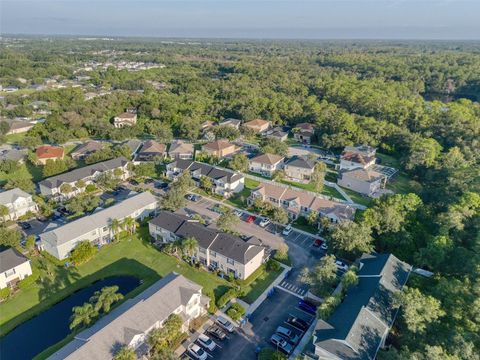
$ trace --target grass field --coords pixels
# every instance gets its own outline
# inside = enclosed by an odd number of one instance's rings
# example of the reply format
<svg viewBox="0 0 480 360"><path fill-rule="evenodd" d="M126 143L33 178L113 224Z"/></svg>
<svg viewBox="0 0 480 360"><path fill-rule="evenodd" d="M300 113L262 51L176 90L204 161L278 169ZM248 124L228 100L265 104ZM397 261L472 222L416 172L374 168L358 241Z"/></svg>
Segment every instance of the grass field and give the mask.
<svg viewBox="0 0 480 360"><path fill-rule="evenodd" d="M398 173L390 180L387 183L387 188L395 192L396 193L405 194L413 191L413 188L410 182L411 180L405 172L401 170L401 165L398 159L388 155L379 153L377 151L377 157L381 159L381 165L392 167L397 169Z"/></svg>
<svg viewBox="0 0 480 360"><path fill-rule="evenodd" d="M281 273L284 269L280 267L277 271L268 271L264 270L253 282L246 286L241 288L245 291L245 295L241 299L250 304L252 304L268 287Z"/></svg>
<svg viewBox="0 0 480 360"><path fill-rule="evenodd" d="M0 336L8 332L23 322L49 308L57 302L79 289L84 288L96 280L116 275L130 275L140 278L143 283L138 291L142 290L160 278L173 271L182 274L191 280L203 286L206 291L214 291L217 299L231 286L227 281L205 271L195 269L180 261L159 251L148 242L148 227L143 226L133 238L124 239L118 243L103 247L95 257L88 262L73 269L66 269L62 267L56 267L54 282L49 286L44 286L38 283L32 284L29 288L23 289L15 296L0 305Z"/></svg>
<svg viewBox="0 0 480 360"><path fill-rule="evenodd" d="M245 186L243 190L226 200L224 202L235 207L239 207L242 208L246 206L246 200L250 194L252 189L256 188L259 184L260 183L256 181L249 178L245 178Z"/></svg>
<svg viewBox="0 0 480 360"><path fill-rule="evenodd" d="M284 180L282 180L282 183L295 187L303 189L314 192L317 192L312 184L308 183L301 183ZM324 186L321 193L323 195L339 199L344 200L343 196L338 192L335 188L327 186Z"/></svg>
<svg viewBox="0 0 480 360"><path fill-rule="evenodd" d="M342 188L350 197L355 203L363 205L368 206L372 203L373 199L372 199L349 189L343 188Z"/></svg>

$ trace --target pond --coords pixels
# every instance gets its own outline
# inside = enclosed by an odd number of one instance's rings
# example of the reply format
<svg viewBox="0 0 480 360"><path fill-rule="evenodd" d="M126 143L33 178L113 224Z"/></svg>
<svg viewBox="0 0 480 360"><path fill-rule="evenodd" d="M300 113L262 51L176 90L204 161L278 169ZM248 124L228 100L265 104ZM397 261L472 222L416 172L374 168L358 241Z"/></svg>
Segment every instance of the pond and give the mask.
<svg viewBox="0 0 480 360"><path fill-rule="evenodd" d="M125 295L140 285L139 279L131 276L114 276L97 281L89 286L78 291L54 305L49 309L37 316L23 323L0 339L0 359L17 360L29 360L51 346L62 340L70 334L69 324L73 306L79 306L88 301L95 291L99 290L103 287L117 285L119 288L119 292Z"/></svg>

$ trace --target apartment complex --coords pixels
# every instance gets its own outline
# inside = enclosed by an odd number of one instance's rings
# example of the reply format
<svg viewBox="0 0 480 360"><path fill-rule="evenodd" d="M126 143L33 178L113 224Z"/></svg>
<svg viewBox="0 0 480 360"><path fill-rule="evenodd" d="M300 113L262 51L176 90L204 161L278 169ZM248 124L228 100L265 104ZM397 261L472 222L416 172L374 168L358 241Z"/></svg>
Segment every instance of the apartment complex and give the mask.
<svg viewBox="0 0 480 360"><path fill-rule="evenodd" d="M275 171L282 169L284 164L284 157L279 155L271 154L263 154L253 158L249 160L249 171L261 174L261 175L271 177Z"/></svg>
<svg viewBox="0 0 480 360"><path fill-rule="evenodd" d="M4 220L16 220L20 217L30 212L35 213L38 211L38 206L33 200L32 195L18 188L13 189L0 192L0 206L5 206L8 211L8 215L4 216Z"/></svg>
<svg viewBox="0 0 480 360"><path fill-rule="evenodd" d="M99 360L112 359L117 352L124 346L128 347L135 351L137 358L141 359L147 354L149 347L147 340L150 332L155 329L161 328L171 314L179 315L183 322L181 331L188 331L189 324L195 319L206 314L210 299L202 294L202 287L180 275L172 272L135 297L127 300L89 328L76 335L73 340L48 358L50 360Z"/></svg>
<svg viewBox="0 0 480 360"><path fill-rule="evenodd" d="M368 255L364 254L360 260L358 276L359 281L357 285L350 288L343 301L335 310L328 320L318 320L313 335L313 343L306 351L306 359L325 360L352 359L375 359L380 348L384 346L385 341L397 315L398 309L393 306L394 294L401 290L407 281L411 270L411 266L401 261L391 254L376 254Z"/></svg>
<svg viewBox="0 0 480 360"><path fill-rule="evenodd" d="M244 279L248 278L258 267L262 265L264 258L264 248L260 246L252 241L245 241L236 236L218 231L204 226L197 221L192 220L185 216L165 211L161 211L159 216L153 219L149 223L149 230L152 237L159 243L166 243L185 238L192 237L196 239L198 243L198 247L195 253L195 258L207 268L216 269L220 270L227 274L233 274L235 278Z"/></svg>
<svg viewBox="0 0 480 360"><path fill-rule="evenodd" d="M5 287L15 288L17 282L32 274L32 271L29 259L20 253L16 249L10 248L0 252L0 289L7 288Z"/></svg>
<svg viewBox="0 0 480 360"><path fill-rule="evenodd" d="M309 182L314 171L315 167L315 161L309 159L305 157L299 156L293 156L286 162L284 167L286 176L292 179L304 182Z"/></svg>
<svg viewBox="0 0 480 360"><path fill-rule="evenodd" d="M69 198L83 192L85 190L85 186L95 182L96 178L104 173L109 173L114 174L115 170L120 170L122 174L118 176L123 180L129 177L129 172L127 168L129 161L123 157L109 160L90 165L48 178L39 183L40 194L50 197L62 197ZM64 184L68 184L72 190L68 193L62 193L60 188ZM83 187L77 186L79 181L84 181Z"/></svg>
<svg viewBox="0 0 480 360"><path fill-rule="evenodd" d="M166 165L166 174L170 179L174 180L185 171L188 171L190 175L195 182L199 187L201 178L205 176L211 179L213 186L212 191L217 194L228 197L243 190L244 186L244 175L225 169L215 167L211 165L189 160L178 160Z"/></svg>
<svg viewBox="0 0 480 360"><path fill-rule="evenodd" d="M385 175L372 169L357 168L349 171L341 171L337 181L338 185L368 196L372 196L385 186L387 178Z"/></svg>
<svg viewBox="0 0 480 360"><path fill-rule="evenodd" d="M283 207L287 212L290 219L294 220L301 216L306 216L312 211L316 211L322 216L329 218L332 223L338 223L347 220L353 220L355 212L354 208L345 204L329 200L316 196L304 191L298 190L288 187L266 183L261 183L257 188L253 189L250 195L247 199L248 204L251 205L255 202L255 199L259 199L265 202L268 202L276 206Z"/></svg>
<svg viewBox="0 0 480 360"><path fill-rule="evenodd" d="M149 192L144 192L130 197L119 203L90 215L81 218L49 231L40 234L41 244L44 249L52 255L61 260L67 258L79 242L84 241L89 241L96 245L100 246L110 242L114 235L110 226L114 218L120 221L128 217L141 220L154 214L157 207L157 198Z"/></svg>

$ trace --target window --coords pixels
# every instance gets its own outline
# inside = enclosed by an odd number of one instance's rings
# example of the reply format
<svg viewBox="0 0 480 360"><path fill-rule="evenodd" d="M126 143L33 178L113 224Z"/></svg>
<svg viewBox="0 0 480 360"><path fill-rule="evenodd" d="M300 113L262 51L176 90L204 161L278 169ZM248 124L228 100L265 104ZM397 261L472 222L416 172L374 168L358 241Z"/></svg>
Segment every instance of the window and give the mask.
<svg viewBox="0 0 480 360"><path fill-rule="evenodd" d="M210 250L210 254L212 257L216 257L217 254L215 253L217 252L211 251Z"/></svg>
<svg viewBox="0 0 480 360"><path fill-rule="evenodd" d="M103 232L109 231L108 230L108 226L104 226L106 227L103 227Z"/></svg>
<svg viewBox="0 0 480 360"><path fill-rule="evenodd" d="M91 235L96 235L96 230L92 232Z"/></svg>
<svg viewBox="0 0 480 360"><path fill-rule="evenodd" d="M227 258L227 263L233 265L235 264L234 260L229 258Z"/></svg>
<svg viewBox="0 0 480 360"><path fill-rule="evenodd" d="M199 247L199 252L205 254L206 254L206 250L203 248Z"/></svg>
<svg viewBox="0 0 480 360"><path fill-rule="evenodd" d="M15 272L16 274L15 269L11 269L11 270L5 272L5 277L7 278L15 274Z"/></svg>

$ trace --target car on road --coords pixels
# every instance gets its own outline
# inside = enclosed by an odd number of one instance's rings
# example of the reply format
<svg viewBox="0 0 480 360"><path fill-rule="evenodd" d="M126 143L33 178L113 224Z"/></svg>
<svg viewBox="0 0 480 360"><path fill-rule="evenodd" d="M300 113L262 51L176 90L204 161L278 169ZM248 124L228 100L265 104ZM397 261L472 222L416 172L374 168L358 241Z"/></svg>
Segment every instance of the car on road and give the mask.
<svg viewBox="0 0 480 360"><path fill-rule="evenodd" d="M271 343L279 350L288 355L293 351L293 346L289 343L281 336L277 334L273 334L270 339Z"/></svg>
<svg viewBox="0 0 480 360"><path fill-rule="evenodd" d="M302 319L292 315L291 315L287 318L286 323L304 332L309 328L310 324L306 321Z"/></svg>
<svg viewBox="0 0 480 360"><path fill-rule="evenodd" d="M200 345L211 351L213 351L216 347L217 346L215 342L206 335L205 334L201 334L198 338L197 341Z"/></svg>
<svg viewBox="0 0 480 360"><path fill-rule="evenodd" d="M216 318L216 322L225 330L231 333L233 332L235 328L233 324L225 318L221 316L219 316Z"/></svg>
<svg viewBox="0 0 480 360"><path fill-rule="evenodd" d="M300 336L290 329L283 326L278 326L276 330L276 333L283 337L289 342L294 345L296 345L300 339Z"/></svg>
<svg viewBox="0 0 480 360"><path fill-rule="evenodd" d="M313 304L306 300L300 300L298 304L298 307L302 310L306 312L311 314L316 315L316 311L317 309L316 305Z"/></svg>
<svg viewBox="0 0 480 360"><path fill-rule="evenodd" d="M270 225L270 219L266 217L265 217L263 218L262 218L259 224L262 227L266 227L269 223Z"/></svg>
<svg viewBox="0 0 480 360"><path fill-rule="evenodd" d="M291 225L292 224L289 224L283 229L282 234L286 236L287 236L291 233L293 229Z"/></svg>
<svg viewBox="0 0 480 360"><path fill-rule="evenodd" d="M196 202L200 200L201 200L202 197L200 195L192 194L188 194L186 197L187 199L191 201Z"/></svg>
<svg viewBox="0 0 480 360"><path fill-rule="evenodd" d="M335 264L339 270L346 271L348 270L348 265L343 262L339 260L337 260L336 259Z"/></svg>
<svg viewBox="0 0 480 360"><path fill-rule="evenodd" d="M189 355L193 356L194 359L201 360L206 360L208 356L208 355L199 345L195 344L190 344L188 347L188 351Z"/></svg>
<svg viewBox="0 0 480 360"><path fill-rule="evenodd" d="M236 209L235 211L234 209L234 214L239 217L241 217L243 214L244 213L240 210Z"/></svg>
<svg viewBox="0 0 480 360"><path fill-rule="evenodd" d="M246 220L247 223L253 223L256 219L256 217L252 215L250 215Z"/></svg>
<svg viewBox="0 0 480 360"><path fill-rule="evenodd" d="M226 334L225 333L220 327L216 325L213 325L207 329L208 334L209 334L219 340L223 340L226 338Z"/></svg>

